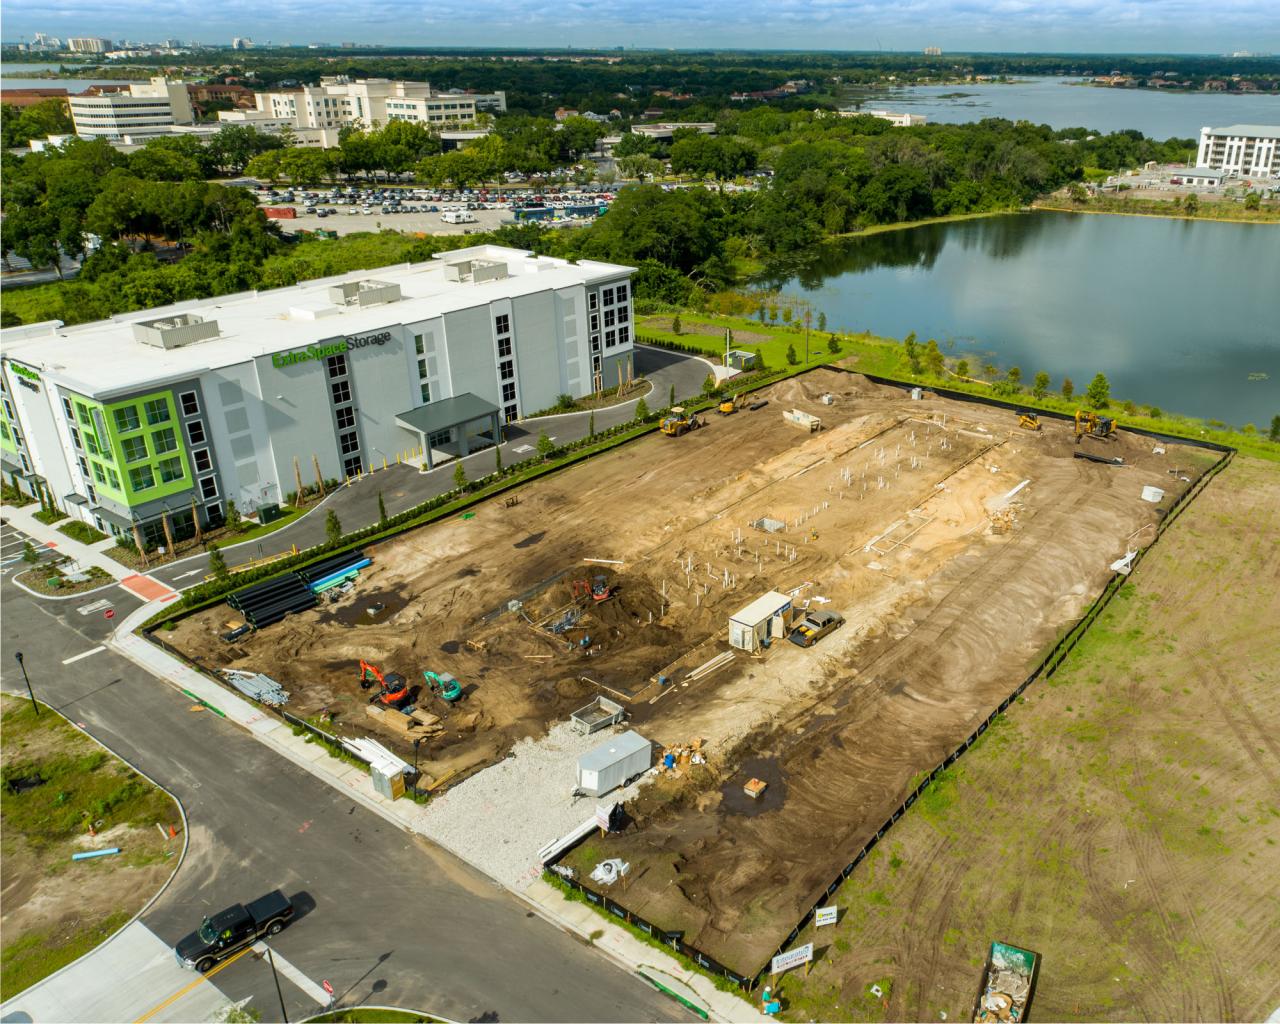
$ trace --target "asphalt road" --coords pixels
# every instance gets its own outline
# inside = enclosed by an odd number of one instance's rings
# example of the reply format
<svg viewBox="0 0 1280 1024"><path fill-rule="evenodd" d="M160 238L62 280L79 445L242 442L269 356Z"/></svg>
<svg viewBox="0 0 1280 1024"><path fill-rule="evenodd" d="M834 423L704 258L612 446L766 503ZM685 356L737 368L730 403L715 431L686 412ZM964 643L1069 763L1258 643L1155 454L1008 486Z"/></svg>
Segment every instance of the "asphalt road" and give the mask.
<svg viewBox="0 0 1280 1024"><path fill-rule="evenodd" d="M7 572L0 584L0 682L8 693L25 692L12 652L22 650L35 693L174 792L188 815L190 847L176 879L142 921L168 944L195 928L203 915L278 887L297 900L303 913L270 945L313 982L331 981L341 1006L369 1002L427 1009L459 1021L545 1020L617 1021L686 1019L677 1006L579 942L537 918L488 880L428 843L413 839L295 765L275 755L244 732L210 713L192 713L190 701L106 648L64 665L64 661L101 646L112 628L100 609L83 616L76 610L104 598L102 593L75 600L40 601L16 589ZM280 1020L279 1004L267 964L249 955L218 973L215 984L231 999L250 997L265 1021ZM318 1012L319 1006L301 987L280 978L290 1020ZM137 600L119 588L105 592L120 619L136 606Z"/></svg>
<svg viewBox="0 0 1280 1024"><path fill-rule="evenodd" d="M333 509L347 533L378 521L377 495L381 492L389 515L394 515L453 489L455 463L451 462L426 474L411 466L395 465L368 475L362 480L340 490L295 523L256 541L221 549L229 567L288 550L294 544L301 549L324 542L326 510ZM651 410L667 406L672 385L679 399L697 395L710 370L707 361L665 349L640 346L635 347L635 370L654 385L646 400ZM588 436L591 414L583 412L526 421L506 427L508 440L501 446L503 462L506 467L529 457L541 430L561 444ZM199 554L152 569L149 574L180 590L201 581L208 572L207 555ZM595 426L598 431L633 419L634 401L595 413ZM492 447L463 459L469 478L478 478L492 472L496 461Z"/></svg>

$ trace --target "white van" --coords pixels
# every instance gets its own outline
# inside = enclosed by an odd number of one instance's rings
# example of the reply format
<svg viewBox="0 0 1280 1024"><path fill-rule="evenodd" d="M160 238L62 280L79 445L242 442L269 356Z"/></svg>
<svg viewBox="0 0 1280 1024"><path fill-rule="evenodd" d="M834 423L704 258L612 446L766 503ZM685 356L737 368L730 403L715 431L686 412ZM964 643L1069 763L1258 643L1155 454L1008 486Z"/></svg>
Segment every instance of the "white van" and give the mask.
<svg viewBox="0 0 1280 1024"><path fill-rule="evenodd" d="M453 224L458 224L475 223L477 219L471 212L464 209L447 211L441 214L441 219L444 223Z"/></svg>

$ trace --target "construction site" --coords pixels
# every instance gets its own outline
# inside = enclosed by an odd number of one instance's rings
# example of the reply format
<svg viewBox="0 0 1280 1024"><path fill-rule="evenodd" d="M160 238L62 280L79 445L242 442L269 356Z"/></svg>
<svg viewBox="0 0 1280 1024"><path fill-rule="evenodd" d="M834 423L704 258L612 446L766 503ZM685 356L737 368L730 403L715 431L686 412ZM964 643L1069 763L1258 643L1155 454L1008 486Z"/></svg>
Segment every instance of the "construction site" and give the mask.
<svg viewBox="0 0 1280 1024"><path fill-rule="evenodd" d="M340 735L372 737L420 767L427 787L440 794L505 759L522 740L538 740L599 697L628 720L603 736L634 729L657 748L647 782L628 800L621 828L572 848L559 866L584 882L601 860L618 859L628 868L605 892L618 903L742 975L753 976L921 774L932 769L999 704L1141 546L1170 505L1215 461L1214 453L1126 432L1096 416L1064 422L877 384L861 376L824 368L774 385L695 429L652 435L441 522L369 548L354 585L270 625L246 630L225 604L181 620L166 641L207 669L265 674L288 692L288 709ZM565 800L574 791L574 764L564 767ZM807 618L813 629L786 643Z"/></svg>

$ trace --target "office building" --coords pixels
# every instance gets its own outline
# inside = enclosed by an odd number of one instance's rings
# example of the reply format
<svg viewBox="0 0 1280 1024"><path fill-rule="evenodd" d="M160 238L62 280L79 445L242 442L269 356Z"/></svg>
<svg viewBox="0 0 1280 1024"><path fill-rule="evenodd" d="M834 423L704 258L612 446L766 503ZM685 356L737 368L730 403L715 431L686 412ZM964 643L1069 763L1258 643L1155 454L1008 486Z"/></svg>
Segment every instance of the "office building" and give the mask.
<svg viewBox="0 0 1280 1024"><path fill-rule="evenodd" d="M72 37L67 39L67 49L72 52L87 53L105 53L114 48L113 40L97 37Z"/></svg>
<svg viewBox="0 0 1280 1024"><path fill-rule="evenodd" d="M257 93L255 99L258 112L269 118L292 118L294 126L300 128L340 128L351 124L366 129L400 120L434 126L474 123L476 115L476 97L472 94L438 92L425 82L392 81L387 79L350 80L344 77L324 77L318 86L302 86L288 90ZM505 93L501 101L505 107Z"/></svg>
<svg viewBox="0 0 1280 1024"><path fill-rule="evenodd" d="M31 493L42 486L66 512L104 531L129 537L136 526L148 543L163 543L165 515L178 532L221 521L229 499L244 513L284 500L299 476L313 483L316 464L326 479L352 477L398 458L420 459L426 468L496 442L503 424L555 405L560 394L582 396L632 375L631 268L583 260L576 264L501 247L479 246L441 254L426 263L358 272L281 289L199 300L67 328L57 321L1 330L0 458L5 481Z"/></svg>
<svg viewBox="0 0 1280 1024"><path fill-rule="evenodd" d="M1202 127L1196 163L1197 168L1211 168L1220 170L1229 175L1250 178L1267 178L1280 177L1280 125L1262 125L1239 124L1220 128Z"/></svg>
<svg viewBox="0 0 1280 1024"><path fill-rule="evenodd" d="M127 136L134 138L170 133L172 126L193 124L194 115L185 83L169 81L162 77L153 77L149 83L132 83L126 91L95 95L81 94L68 97L76 133L79 137L117 139Z"/></svg>

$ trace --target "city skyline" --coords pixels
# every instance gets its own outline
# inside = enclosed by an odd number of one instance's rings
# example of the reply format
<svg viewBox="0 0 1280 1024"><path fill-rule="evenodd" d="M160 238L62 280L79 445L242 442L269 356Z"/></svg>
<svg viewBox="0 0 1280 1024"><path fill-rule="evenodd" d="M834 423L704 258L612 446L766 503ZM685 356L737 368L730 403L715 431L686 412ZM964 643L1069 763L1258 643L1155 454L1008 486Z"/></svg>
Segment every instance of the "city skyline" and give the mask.
<svg viewBox="0 0 1280 1024"><path fill-rule="evenodd" d="M1242 50L1265 54L1280 49L1280 27L1265 0L1241 0L1209 9L1183 0L1069 0L1050 8L1025 0L884 3L879 0L749 0L731 5L719 0L692 0L655 18L652 8L635 0L613 0L600 6L576 2L553 7L530 0L474 0L464 17L441 17L403 0L357 3L322 0L304 5L292 0L273 5L269 18L260 6L233 0L212 11L191 3L164 6L147 2L109 4L94 0L60 0L51 4L23 0L4 4L5 36L9 42L41 32L61 36L101 36L114 39L180 38L197 42L229 45L233 37L300 45L347 42L431 47L640 47L920 51L930 45L952 52L1010 52L1218 54ZM299 26L324 25L324 35L301 35Z"/></svg>

